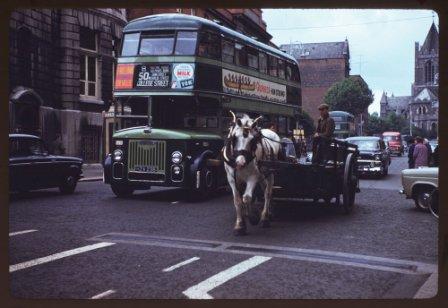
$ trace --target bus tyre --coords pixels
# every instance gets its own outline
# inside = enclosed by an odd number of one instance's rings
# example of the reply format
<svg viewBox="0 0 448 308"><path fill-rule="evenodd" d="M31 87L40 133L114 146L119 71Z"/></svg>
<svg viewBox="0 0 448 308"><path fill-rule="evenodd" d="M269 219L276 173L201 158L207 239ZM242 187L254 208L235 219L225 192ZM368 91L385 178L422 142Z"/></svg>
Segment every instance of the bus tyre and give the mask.
<svg viewBox="0 0 448 308"><path fill-rule="evenodd" d="M118 198L122 198L131 196L133 194L134 190L134 189L128 186L115 184L113 184L112 183L111 188L113 192Z"/></svg>

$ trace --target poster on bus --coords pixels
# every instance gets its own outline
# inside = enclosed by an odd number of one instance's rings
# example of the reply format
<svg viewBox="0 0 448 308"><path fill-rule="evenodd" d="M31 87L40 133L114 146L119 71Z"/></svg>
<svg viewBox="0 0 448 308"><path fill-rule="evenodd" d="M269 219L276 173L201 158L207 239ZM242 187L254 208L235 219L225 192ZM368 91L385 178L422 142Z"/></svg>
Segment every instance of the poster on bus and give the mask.
<svg viewBox="0 0 448 308"><path fill-rule="evenodd" d="M193 89L194 83L194 71L195 67L194 64L190 63L174 63L173 66L172 77L172 81L171 88L174 89Z"/></svg>
<svg viewBox="0 0 448 308"><path fill-rule="evenodd" d="M226 93L271 101L275 102L286 103L286 85L276 83L261 79L225 69L223 69L222 76L223 91Z"/></svg>

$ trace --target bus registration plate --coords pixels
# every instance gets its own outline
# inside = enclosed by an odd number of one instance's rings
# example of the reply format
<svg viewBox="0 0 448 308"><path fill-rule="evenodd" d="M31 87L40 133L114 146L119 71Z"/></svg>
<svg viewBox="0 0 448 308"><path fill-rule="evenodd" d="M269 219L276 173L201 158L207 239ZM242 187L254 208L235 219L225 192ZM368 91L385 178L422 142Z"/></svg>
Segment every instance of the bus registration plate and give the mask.
<svg viewBox="0 0 448 308"><path fill-rule="evenodd" d="M136 87L142 87L163 88L168 87L170 82L170 69L169 65L138 65L137 68L137 78Z"/></svg>

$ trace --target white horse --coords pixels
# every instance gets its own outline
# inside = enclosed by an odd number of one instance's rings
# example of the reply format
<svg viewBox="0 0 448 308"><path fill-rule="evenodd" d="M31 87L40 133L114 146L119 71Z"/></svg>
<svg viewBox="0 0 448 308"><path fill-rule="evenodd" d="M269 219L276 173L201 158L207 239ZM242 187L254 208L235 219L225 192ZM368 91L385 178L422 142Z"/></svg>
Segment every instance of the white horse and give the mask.
<svg viewBox="0 0 448 308"><path fill-rule="evenodd" d="M257 163L262 160L277 160L281 145L279 136L271 130L267 129L261 129L257 127L257 122L261 117L253 120L247 115L237 119L234 113L230 111L233 116L233 122L228 135L226 143L223 149L223 153L228 182L232 189L236 211L236 221L234 229L235 235L242 235L246 233L246 225L244 217L250 214L253 219L252 203L254 190L259 183L264 194L264 206L261 215L261 225L268 228L270 224L269 220L270 204L274 179L273 174L266 175L261 172ZM257 224L258 220L250 219L251 223Z"/></svg>

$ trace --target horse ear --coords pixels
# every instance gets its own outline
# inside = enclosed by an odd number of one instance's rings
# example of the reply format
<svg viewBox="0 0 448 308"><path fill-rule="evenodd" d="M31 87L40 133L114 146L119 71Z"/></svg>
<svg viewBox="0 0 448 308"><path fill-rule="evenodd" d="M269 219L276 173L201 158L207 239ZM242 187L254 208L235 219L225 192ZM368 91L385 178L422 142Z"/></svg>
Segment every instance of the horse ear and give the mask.
<svg viewBox="0 0 448 308"><path fill-rule="evenodd" d="M262 119L263 117L264 116L260 116L256 118L253 122L251 126L251 128L255 128L257 125L258 120Z"/></svg>
<svg viewBox="0 0 448 308"><path fill-rule="evenodd" d="M242 123L240 118L239 117L236 121L236 123L238 126L242 126Z"/></svg>

